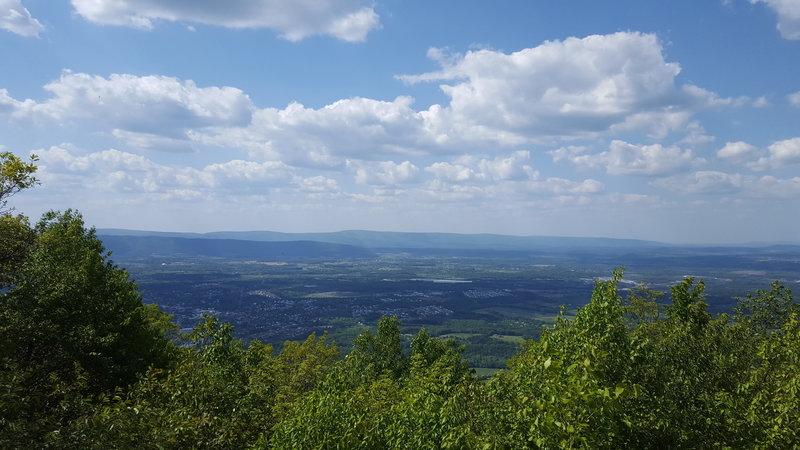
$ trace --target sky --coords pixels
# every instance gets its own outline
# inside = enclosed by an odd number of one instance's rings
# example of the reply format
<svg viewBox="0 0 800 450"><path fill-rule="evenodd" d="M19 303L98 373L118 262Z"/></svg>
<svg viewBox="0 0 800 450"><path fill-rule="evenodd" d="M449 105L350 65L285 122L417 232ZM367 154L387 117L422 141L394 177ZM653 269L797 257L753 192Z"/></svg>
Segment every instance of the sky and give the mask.
<svg viewBox="0 0 800 450"><path fill-rule="evenodd" d="M507 0L495 2L465 0L0 0L0 149L20 156L37 155L41 184L10 199L18 211L35 218L47 210L77 209L95 227L169 231L271 230L289 232L322 232L348 229L630 238L676 243L729 244L800 241L800 0L614 0Z"/></svg>

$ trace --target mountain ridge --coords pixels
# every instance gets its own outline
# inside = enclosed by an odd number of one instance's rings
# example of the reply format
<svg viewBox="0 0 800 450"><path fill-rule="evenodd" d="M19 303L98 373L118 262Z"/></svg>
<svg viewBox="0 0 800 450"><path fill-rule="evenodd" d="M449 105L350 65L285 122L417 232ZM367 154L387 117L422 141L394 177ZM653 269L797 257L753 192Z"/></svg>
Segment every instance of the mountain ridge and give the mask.
<svg viewBox="0 0 800 450"><path fill-rule="evenodd" d="M535 250L570 247L583 248L620 248L627 247L638 248L671 246L669 244L648 240L584 237L544 236L519 236L495 234L468 234L433 232L391 232L360 230L345 230L336 232L314 233L289 233L270 231L225 231L202 233L164 232L118 229L97 229L98 236L118 236L163 237L197 239L222 239L261 242L285 242L308 241L356 246L371 249L392 249L415 248L518 250Z"/></svg>

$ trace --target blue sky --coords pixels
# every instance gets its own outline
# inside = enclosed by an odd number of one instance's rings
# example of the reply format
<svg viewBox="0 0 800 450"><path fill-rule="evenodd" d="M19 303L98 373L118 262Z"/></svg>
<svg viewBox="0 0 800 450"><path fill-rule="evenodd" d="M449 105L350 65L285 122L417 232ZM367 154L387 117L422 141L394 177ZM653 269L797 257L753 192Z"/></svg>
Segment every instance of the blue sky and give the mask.
<svg viewBox="0 0 800 450"><path fill-rule="evenodd" d="M34 217L49 209L77 208L92 226L177 231L266 230L306 232L357 229L639 238L684 243L800 242L800 0L551 1L281 0L0 0L0 148L21 155L38 154L42 185L12 199L18 210Z"/></svg>

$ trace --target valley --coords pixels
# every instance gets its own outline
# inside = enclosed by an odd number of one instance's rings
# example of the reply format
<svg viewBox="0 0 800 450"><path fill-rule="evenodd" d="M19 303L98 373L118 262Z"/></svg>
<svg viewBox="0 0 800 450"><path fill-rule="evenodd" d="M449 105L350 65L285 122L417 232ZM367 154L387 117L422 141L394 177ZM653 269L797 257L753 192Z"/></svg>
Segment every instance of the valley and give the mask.
<svg viewBox="0 0 800 450"><path fill-rule="evenodd" d="M100 234L116 262L126 268L137 282L146 303L154 303L173 316L176 323L188 332L206 312L234 325L237 335L246 340L256 339L279 346L283 341L302 339L312 333L328 332L346 353L353 338L385 315L397 316L402 322L404 335L410 336L423 327L434 336L454 337L467 346L465 356L474 368L502 369L523 340L537 338L540 328L552 324L563 305L566 316L589 300L596 279L606 279L617 265L627 269L621 285L627 290L647 282L650 289L664 292L688 275L706 282L706 300L712 313L730 312L737 296L768 287L771 280L780 279L790 288L800 282L800 246L742 247L687 247L625 242L614 245L575 241L559 246L540 238L539 246L515 247L494 236L490 245L464 236L406 236L405 247L401 238L394 247L353 246L351 242L286 241L272 242L214 238L107 235ZM374 239L370 245L386 244L389 239ZM420 238L432 247L423 247Z"/></svg>

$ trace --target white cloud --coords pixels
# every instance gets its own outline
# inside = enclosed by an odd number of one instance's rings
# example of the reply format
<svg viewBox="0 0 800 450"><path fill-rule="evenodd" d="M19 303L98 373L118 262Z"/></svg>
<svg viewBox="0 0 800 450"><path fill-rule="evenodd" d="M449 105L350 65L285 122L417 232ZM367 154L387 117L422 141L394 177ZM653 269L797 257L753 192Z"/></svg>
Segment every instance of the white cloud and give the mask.
<svg viewBox="0 0 800 450"><path fill-rule="evenodd" d="M254 107L249 98L241 90L230 87L199 87L191 80L182 81L176 78L161 76L137 76L125 74L113 74L107 78L99 76L65 71L58 80L43 86L53 96L42 103L31 100L19 101L12 99L5 90L0 90L0 111L10 111L12 116L17 118L50 119L62 122L66 121L86 119L94 126L101 124L112 129L113 134L136 147L151 147L161 145L172 147L180 144L179 140L186 140L190 130L214 126L243 126L249 124Z"/></svg>
<svg viewBox="0 0 800 450"><path fill-rule="evenodd" d="M113 149L82 155L76 150L63 147L52 147L35 151L39 158L41 176L46 184L58 185L62 189L80 189L99 190L103 192L166 193L183 190L214 192L234 191L237 195L274 186L281 186L291 181L294 169L280 162L257 162L237 160L207 165L201 169L189 167L175 167L158 164L142 156Z"/></svg>
<svg viewBox="0 0 800 450"><path fill-rule="evenodd" d="M233 160L222 163L217 163L205 166L201 171L204 175L207 174L213 177L214 183L224 184L228 186L235 184L247 184L251 186L258 184L279 184L288 180L288 176L291 171L290 167L283 163L278 161L273 161L259 162L240 160Z"/></svg>
<svg viewBox="0 0 800 450"><path fill-rule="evenodd" d="M32 17L29 11L22 5L21 0L0 0L0 28L10 32L24 36L33 37L37 36L45 29L39 21Z"/></svg>
<svg viewBox="0 0 800 450"><path fill-rule="evenodd" d="M655 180L651 184L662 189L679 192L685 194L709 194L732 193L738 192L742 188L743 182L743 177L738 174L729 174L717 171L699 171L692 174L681 175Z"/></svg>
<svg viewBox="0 0 800 450"><path fill-rule="evenodd" d="M25 102L19 101L11 97L8 93L7 89L0 88L0 113L6 114L13 117L14 116L19 115L21 111L26 108ZM34 103L30 100L28 100L29 103Z"/></svg>
<svg viewBox="0 0 800 450"><path fill-rule="evenodd" d="M479 158L468 156L462 157L453 163L445 162L436 162L425 168L425 171L431 173L438 179L449 182L494 182L510 180L516 180L537 179L540 175L527 163L530 159L530 151L518 151L507 157L499 157L492 159Z"/></svg>
<svg viewBox="0 0 800 450"><path fill-rule="evenodd" d="M677 143L682 144L686 144L690 146L697 146L715 141L715 137L706 134L706 130L697 121L693 121L686 126L687 135Z"/></svg>
<svg viewBox="0 0 800 450"><path fill-rule="evenodd" d="M554 162L567 162L575 164L580 164L579 159L575 159L579 156L583 155L591 149L585 146L565 146L548 152L553 158Z"/></svg>
<svg viewBox="0 0 800 450"><path fill-rule="evenodd" d="M698 87L687 85L676 87L675 80L680 70L678 63L665 62L660 44L654 35L630 32L546 42L539 46L508 54L491 50L472 51L462 56L443 56L441 51L428 52L442 67L441 71L398 77L409 83L443 81L441 88L451 99L449 106L432 108L424 113L427 121L443 139L452 136L476 137L514 143L541 136L584 136L607 132L615 127L660 132L666 123L672 128L684 124L694 110L730 102Z"/></svg>
<svg viewBox="0 0 800 450"><path fill-rule="evenodd" d="M778 14L778 22L777 27L783 37L790 40L800 40L800 3L796 0L750 0L751 3L765 3Z"/></svg>
<svg viewBox="0 0 800 450"><path fill-rule="evenodd" d="M312 193L336 193L340 191L339 183L334 179L323 176L319 176L303 177L297 176L292 181L300 191Z"/></svg>
<svg viewBox="0 0 800 450"><path fill-rule="evenodd" d="M131 0L100 1L94 0L71 0L76 12L88 20L99 24L125 26L150 30L158 20L187 22L234 28L268 28L279 32L282 38L292 41L298 41L313 35L327 35L351 42L365 41L368 32L379 27L379 18L368 0L322 0L308 1L286 0L195 0L191 1Z"/></svg>
<svg viewBox="0 0 800 450"><path fill-rule="evenodd" d="M642 131L661 137L681 128L693 142L710 140L699 125L690 121L694 110L727 102L693 86L675 86L678 64L665 62L656 36L637 33L620 33L550 42L511 54L482 50L451 58L431 52L443 66L441 72L405 77L412 81L439 79L453 82L442 87L452 99L448 105L433 105L425 110L414 110L412 97L403 96L387 101L358 97L343 99L320 108L310 108L295 102L284 108L256 108L245 93L233 87L199 87L192 81L163 76L140 76L117 74L106 77L65 71L59 79L43 87L53 95L45 101L17 100L0 88L0 112L19 118L51 119L63 122L82 121L88 132L99 131L115 136L130 148L184 151L200 145L244 150L252 160L280 160L296 166L342 168L346 160L401 161L434 154L483 153L560 139Z"/></svg>
<svg viewBox="0 0 800 450"><path fill-rule="evenodd" d="M339 167L348 159L379 160L399 155L407 158L428 153L434 143L426 131L422 116L411 108L412 101L411 97L399 97L390 102L357 97L338 101L318 109L308 108L298 103L292 103L283 109L267 108L258 110L253 116L251 125L245 128L233 128L192 135L200 143L224 146L233 144L247 150L252 158L265 159L279 158L292 164L316 167Z"/></svg>
<svg viewBox="0 0 800 450"><path fill-rule="evenodd" d="M748 166L755 170L778 169L789 166L800 164L800 137L798 137L775 142L768 147L768 155L760 158Z"/></svg>
<svg viewBox="0 0 800 450"><path fill-rule="evenodd" d="M556 162L565 161L578 167L589 168L603 167L610 175L664 175L687 169L700 162L689 149L683 150L676 146L666 147L660 144L644 145L637 145L618 140L613 140L607 151L596 154L586 154L583 147L566 147L550 152Z"/></svg>
<svg viewBox="0 0 800 450"><path fill-rule="evenodd" d="M767 175L755 180L750 187L752 196L770 198L783 198L796 199L800 194L800 177L795 177L787 179L782 179Z"/></svg>
<svg viewBox="0 0 800 450"><path fill-rule="evenodd" d="M692 174L681 175L655 180L650 184L662 189L689 195L716 194L733 194L753 198L794 198L800 195L800 177L782 179L769 175L758 177L714 171L699 171Z"/></svg>
<svg viewBox="0 0 800 450"><path fill-rule="evenodd" d="M522 186L532 193L557 195L559 196L570 195L575 195L598 194L604 191L604 184L594 179L588 179L581 181L576 181L555 177L550 177L539 181L531 181L523 184Z"/></svg>
<svg viewBox="0 0 800 450"><path fill-rule="evenodd" d="M426 185L427 194L442 200L459 200L482 199L489 201L500 199L504 201L523 200L535 196L548 196L552 197L594 195L604 191L604 185L597 180L589 179L577 181L556 177L543 178L529 163L531 154L527 151L517 151L510 155L489 159L467 155L450 162L435 162L424 169L435 178Z"/></svg>
<svg viewBox="0 0 800 450"><path fill-rule="evenodd" d="M476 178L474 170L463 165L444 162L437 162L425 168L425 171L433 174L438 179L450 182L463 182L472 180Z"/></svg>
<svg viewBox="0 0 800 450"><path fill-rule="evenodd" d="M368 163L347 160L348 166L354 167L356 171L355 176L356 182L363 184L393 186L413 180L419 172L419 168L407 160L399 164L392 161L387 161Z"/></svg>
<svg viewBox="0 0 800 450"><path fill-rule="evenodd" d="M193 150L190 142L184 138L175 138L149 133L134 132L118 129L113 129L112 135L123 142L128 146L140 149L156 149L164 151L185 152Z"/></svg>
<svg viewBox="0 0 800 450"><path fill-rule="evenodd" d="M794 93L787 96L787 98L790 104L797 107L800 107L800 91Z"/></svg>
<svg viewBox="0 0 800 450"><path fill-rule="evenodd" d="M591 179L577 181L556 177L550 177L545 179L516 181L505 181L494 184L484 185L459 182L451 182L438 178L426 183L425 192L428 196L441 201L459 201L472 202L471 207L478 205L494 207L498 204L511 205L522 208L524 203L535 198L539 200L544 199L552 200L562 204L578 202L586 204L591 196L596 196L604 191L604 183Z"/></svg>
<svg viewBox="0 0 800 450"><path fill-rule="evenodd" d="M486 159L482 159L477 163L478 171L482 178L488 179L496 181L501 180L511 180L534 179L538 178L539 174L527 163L530 159L530 151L518 151L507 157L498 157L491 160Z"/></svg>
<svg viewBox="0 0 800 450"><path fill-rule="evenodd" d="M800 137L779 141L772 144L768 149L769 150L771 159L778 165L789 164L795 164L800 162Z"/></svg>
<svg viewBox="0 0 800 450"><path fill-rule="evenodd" d="M717 151L716 155L719 158L734 162L742 162L750 159L755 156L758 152L757 148L743 141L739 141L726 143L724 147Z"/></svg>

